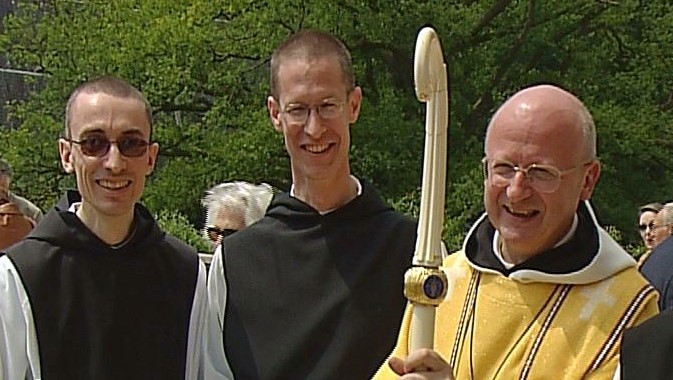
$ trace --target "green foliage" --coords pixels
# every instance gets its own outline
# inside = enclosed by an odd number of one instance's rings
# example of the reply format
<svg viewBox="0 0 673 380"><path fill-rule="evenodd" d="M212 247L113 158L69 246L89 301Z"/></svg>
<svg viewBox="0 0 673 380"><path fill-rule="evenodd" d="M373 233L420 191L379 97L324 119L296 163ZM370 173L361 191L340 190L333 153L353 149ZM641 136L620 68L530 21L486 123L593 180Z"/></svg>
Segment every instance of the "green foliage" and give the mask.
<svg viewBox="0 0 673 380"><path fill-rule="evenodd" d="M314 0L260 1L240 0L120 0L108 2L20 2L16 11L4 19L0 45L15 67L41 70L46 76L28 100L12 104L9 109L18 128L0 128L0 152L14 163L17 173L14 185L19 192L49 209L64 188L73 184L61 171L55 143L63 124L63 106L72 88L82 80L105 72L120 75L141 88L155 108L155 138L161 146L158 164L142 200L153 210L174 209L198 227L203 217L199 201L205 189L221 181L240 180L268 183L285 190L292 180L281 136L272 129L265 106L268 89L268 59L274 47L289 34L302 27L320 28L338 34L352 50L358 83L363 87L364 101L359 122L352 127L352 171L371 180L396 207L417 217L423 145L424 105L416 100L413 88L413 54L416 35L421 26L432 24L440 35L449 72L451 90L448 177L444 236L451 251L459 248L466 229L482 212L482 180L479 168L484 132L490 116L505 98L525 85L543 82L557 83L581 96L595 117L603 172L593 200L600 221L621 231L624 245L635 244L639 239L634 227L637 206L650 201L670 199L673 137L671 133L673 102L673 50L661 47L673 46L673 9L666 1L584 1L544 2L503 0L481 1L341 0L333 3Z"/></svg>
<svg viewBox="0 0 673 380"><path fill-rule="evenodd" d="M212 248L210 245L191 224L187 218L178 212L173 210L160 210L156 216L156 220L161 229L173 236L196 248L200 252L212 253Z"/></svg>

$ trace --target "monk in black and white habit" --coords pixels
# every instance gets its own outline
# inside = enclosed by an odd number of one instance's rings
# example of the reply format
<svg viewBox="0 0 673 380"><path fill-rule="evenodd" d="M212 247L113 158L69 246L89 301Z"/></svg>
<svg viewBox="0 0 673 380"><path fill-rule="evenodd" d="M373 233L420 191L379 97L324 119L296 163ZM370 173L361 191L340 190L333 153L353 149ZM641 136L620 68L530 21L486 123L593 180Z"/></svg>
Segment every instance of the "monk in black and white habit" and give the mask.
<svg viewBox="0 0 673 380"><path fill-rule="evenodd" d="M205 267L199 260L195 250L162 231L146 208L137 203L144 189L145 179L153 170L159 147L151 141L152 119L150 107L144 95L121 79L105 76L80 85L72 94L67 104L64 136L58 141L61 163L67 173L75 173L78 191L69 191L24 240L7 249L0 259L0 379L197 379L199 371L200 351L206 307Z"/></svg>

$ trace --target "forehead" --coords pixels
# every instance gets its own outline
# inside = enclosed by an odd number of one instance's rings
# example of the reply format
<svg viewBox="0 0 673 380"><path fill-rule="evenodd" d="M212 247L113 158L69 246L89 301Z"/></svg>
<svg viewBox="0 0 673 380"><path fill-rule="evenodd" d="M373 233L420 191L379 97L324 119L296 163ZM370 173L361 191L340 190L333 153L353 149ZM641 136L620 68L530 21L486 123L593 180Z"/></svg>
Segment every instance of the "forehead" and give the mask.
<svg viewBox="0 0 673 380"><path fill-rule="evenodd" d="M214 224L220 227L229 227L230 224L237 225L243 223L244 217L240 211L236 208L224 205L219 208L217 212L213 221Z"/></svg>
<svg viewBox="0 0 673 380"><path fill-rule="evenodd" d="M485 150L488 157L505 158L520 164L566 161L574 161L583 152L584 140L577 112L573 109L563 105L526 99L522 99L505 106L495 114L488 131L485 144Z"/></svg>
<svg viewBox="0 0 673 380"><path fill-rule="evenodd" d="M642 212L640 216L641 219L646 218L652 218L656 216L657 214L657 212L656 211L648 210L643 212Z"/></svg>
<svg viewBox="0 0 673 380"><path fill-rule="evenodd" d="M293 57L285 58L280 64L278 70L278 79L280 101L288 103L293 102L300 102L308 100L320 100L330 97L343 97L347 92L347 85L345 80L345 76L336 56L324 56L316 58L300 57Z"/></svg>
<svg viewBox="0 0 673 380"><path fill-rule="evenodd" d="M658 222L659 225L661 221L662 222L665 221L666 217L668 216L666 211L662 209L662 211L658 212L654 218L656 222Z"/></svg>
<svg viewBox="0 0 673 380"><path fill-rule="evenodd" d="M137 99L118 97L102 93L83 93L76 98L71 107L69 127L73 136L79 136L82 132L99 131L110 134L137 132L148 137L150 130L150 123L147 117L144 104Z"/></svg>

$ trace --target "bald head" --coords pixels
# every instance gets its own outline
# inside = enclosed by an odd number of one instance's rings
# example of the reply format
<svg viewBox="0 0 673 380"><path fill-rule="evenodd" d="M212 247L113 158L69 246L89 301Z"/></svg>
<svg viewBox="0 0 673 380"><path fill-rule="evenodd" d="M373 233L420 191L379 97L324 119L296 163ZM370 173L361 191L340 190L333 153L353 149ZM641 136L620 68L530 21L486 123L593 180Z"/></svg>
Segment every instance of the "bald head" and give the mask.
<svg viewBox="0 0 673 380"><path fill-rule="evenodd" d="M507 100L496 112L490 122L487 130L485 148L488 149L493 126L503 119L526 119L533 122L533 128L552 126L558 129L554 132L567 136L575 134L580 138L577 145L578 153L583 154L583 160L588 160L596 158L596 136L595 127L592 116L582 102L574 95L556 86L550 85L536 85L519 91Z"/></svg>

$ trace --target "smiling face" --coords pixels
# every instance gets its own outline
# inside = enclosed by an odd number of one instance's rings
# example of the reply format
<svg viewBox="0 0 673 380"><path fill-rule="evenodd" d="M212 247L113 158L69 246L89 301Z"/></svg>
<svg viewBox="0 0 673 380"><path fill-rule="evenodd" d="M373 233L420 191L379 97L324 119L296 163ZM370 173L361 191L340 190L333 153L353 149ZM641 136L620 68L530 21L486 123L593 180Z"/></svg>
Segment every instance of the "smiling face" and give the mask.
<svg viewBox="0 0 673 380"><path fill-rule="evenodd" d="M587 155L587 142L580 123L578 101L562 90L549 86L540 86L522 91L506 102L496 114L489 128L485 144L485 155L490 160L505 160L523 168L534 163L554 166L561 171L577 168L562 176L558 189L549 193L537 192L530 184L522 172L518 172L505 187L495 186L485 179L484 204L490 220L500 234L505 250L509 255L508 259L518 263L552 247L568 233L580 200L589 199L600 174L600 164Z"/></svg>
<svg viewBox="0 0 673 380"><path fill-rule="evenodd" d="M67 173L75 172L78 189L82 196L82 205L77 213L86 225L121 217L132 221L134 205L140 198L144 189L146 176L152 172L158 151L158 143L150 144L146 152L138 157L128 157L121 154L116 143L111 145L109 151L101 157L88 156L83 153L80 145L61 139L58 144L62 165ZM136 99L116 97L103 93L80 93L71 106L69 118L70 137L76 142L88 137L97 136L112 141L117 141L123 136L138 136L146 140L150 140L150 123L143 103Z"/></svg>
<svg viewBox="0 0 673 380"><path fill-rule="evenodd" d="M350 145L350 125L356 121L359 114L361 99L361 88L355 87L350 93L341 68L336 57L324 56L316 58L287 58L280 65L277 76L278 86L278 99L269 96L267 103L271 119L276 130L283 133L286 149L290 157L293 177L293 183L300 185L308 181L328 180L342 180L350 175L348 152ZM298 105L312 108L305 123L301 124L292 122L284 111ZM328 103L343 105L335 117L327 119L318 114L316 107Z"/></svg>

